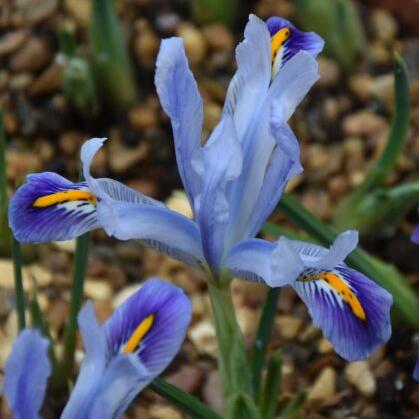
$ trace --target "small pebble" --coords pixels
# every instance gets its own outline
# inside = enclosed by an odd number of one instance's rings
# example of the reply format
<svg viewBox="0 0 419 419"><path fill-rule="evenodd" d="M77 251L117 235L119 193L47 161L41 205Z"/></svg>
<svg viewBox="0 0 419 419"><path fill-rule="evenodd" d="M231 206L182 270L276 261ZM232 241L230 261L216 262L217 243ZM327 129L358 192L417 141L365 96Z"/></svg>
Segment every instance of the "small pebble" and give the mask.
<svg viewBox="0 0 419 419"><path fill-rule="evenodd" d="M215 357L216 353L218 349L217 342L214 325L210 320L206 319L196 324L189 328L188 332L188 336L191 341L200 355L207 355Z"/></svg>
<svg viewBox="0 0 419 419"><path fill-rule="evenodd" d="M202 61L206 55L207 45L204 37L200 31L192 24L188 22L184 22L179 24L177 28L177 35L183 38L186 52L188 57L191 64L196 64Z"/></svg>
<svg viewBox="0 0 419 419"><path fill-rule="evenodd" d="M367 361L358 361L347 364L345 371L345 376L348 382L354 386L361 394L367 397L373 396L376 391L376 381L374 376Z"/></svg>
<svg viewBox="0 0 419 419"><path fill-rule="evenodd" d="M326 367L320 372L308 394L308 400L312 402L319 403L325 402L333 397L336 393L336 387L337 375L335 370L331 367Z"/></svg>
<svg viewBox="0 0 419 419"><path fill-rule="evenodd" d="M277 329L283 338L287 340L292 340L296 338L302 326L302 320L298 317L287 315L279 315L275 320L275 325Z"/></svg>

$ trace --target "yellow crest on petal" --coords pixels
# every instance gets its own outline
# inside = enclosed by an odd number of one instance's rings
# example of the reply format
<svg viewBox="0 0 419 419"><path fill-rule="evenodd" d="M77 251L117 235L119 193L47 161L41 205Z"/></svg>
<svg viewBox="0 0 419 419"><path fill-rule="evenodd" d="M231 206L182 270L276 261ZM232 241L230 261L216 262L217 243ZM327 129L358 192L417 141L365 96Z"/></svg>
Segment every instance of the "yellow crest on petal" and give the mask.
<svg viewBox="0 0 419 419"><path fill-rule="evenodd" d="M125 347L123 352L127 354L133 353L138 346L146 335L150 330L154 322L155 316L154 314L150 314L150 315L143 319L141 322L132 334L127 343Z"/></svg>

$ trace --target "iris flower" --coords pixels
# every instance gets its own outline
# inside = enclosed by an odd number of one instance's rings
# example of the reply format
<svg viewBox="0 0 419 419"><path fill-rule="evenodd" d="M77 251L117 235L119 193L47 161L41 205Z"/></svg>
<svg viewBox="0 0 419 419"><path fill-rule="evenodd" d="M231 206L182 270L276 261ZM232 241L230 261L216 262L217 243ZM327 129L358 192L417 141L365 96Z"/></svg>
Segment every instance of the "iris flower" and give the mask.
<svg viewBox="0 0 419 419"><path fill-rule="evenodd" d="M108 234L122 240L136 239L190 265L203 269L212 279L221 281L236 277L263 282L272 287L291 285L306 303L315 323L332 343L339 354L350 360L364 358L389 338L391 331L389 312L392 301L391 295L360 273L347 267L343 261L357 243L357 233L352 231L341 234L330 250L302 242L290 241L283 237L275 244L254 238L279 201L287 182L302 171L298 141L287 122L297 106L318 78L318 66L315 58L323 47L323 41L317 34L302 32L285 19L273 17L264 22L251 14L244 33L244 40L236 48L237 70L228 89L221 120L207 140L202 143L203 103L193 76L189 68L182 40L178 38L163 39L158 57L155 82L162 107L171 119L176 157L180 176L194 214L193 221L170 210L162 203L140 194L113 180L92 178L89 169L92 159L105 140L96 138L84 143L81 153L85 182L73 183L54 173L30 175L26 184L20 188L11 202L10 213L11 226L17 239L24 242L41 242L70 239L94 228L103 227Z"/></svg>
<svg viewBox="0 0 419 419"><path fill-rule="evenodd" d="M99 326L90 300L81 310L78 317L79 328L83 339L85 354L75 386L61 417L63 419L120 418L136 395L167 367L181 346L191 317L191 303L181 289L158 279L151 279L137 292L121 305L103 325ZM51 369L47 354L48 341L36 331L26 329L18 337L6 365L4 390L16 419L26 419L39 418L38 413L43 402L47 382Z"/></svg>

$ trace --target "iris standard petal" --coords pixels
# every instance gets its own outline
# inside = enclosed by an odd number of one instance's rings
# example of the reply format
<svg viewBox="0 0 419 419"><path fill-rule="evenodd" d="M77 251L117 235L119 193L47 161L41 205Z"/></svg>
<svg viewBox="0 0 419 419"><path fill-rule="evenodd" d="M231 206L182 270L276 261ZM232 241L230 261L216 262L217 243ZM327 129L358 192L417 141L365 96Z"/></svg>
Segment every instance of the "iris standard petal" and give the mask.
<svg viewBox="0 0 419 419"><path fill-rule="evenodd" d="M184 339L187 327L191 318L191 304L189 300L181 289L159 279L150 279L143 285L141 289L119 307L103 326L107 339L109 358L119 353L135 354L144 366L150 375L150 381L160 374L172 360L179 349Z"/></svg>
<svg viewBox="0 0 419 419"><path fill-rule="evenodd" d="M250 15L244 33L244 39L236 48L237 71L230 83L227 93L224 106L223 113L233 116L235 121L239 139L244 138L244 135L253 119L257 118L257 111L261 104L261 99L265 96L269 86L271 73L270 50L270 44L269 33L265 23L255 15Z"/></svg>
<svg viewBox="0 0 419 419"><path fill-rule="evenodd" d="M338 265L332 270L326 270L310 268L302 273L292 286L306 304L315 325L322 330L324 335L332 344L337 353L347 360L352 361L366 358L372 354L377 348L388 340L391 334L390 308L392 304L392 296L385 290L359 272L344 265Z"/></svg>
<svg viewBox="0 0 419 419"><path fill-rule="evenodd" d="M98 220L108 234L115 237L120 240L128 240L133 239L142 241L149 246L167 254L172 257L192 266L199 267L204 259L202 249L199 229L195 223L182 215L163 207L151 205L141 205L129 203L116 202L108 203L102 202L98 209Z"/></svg>
<svg viewBox="0 0 419 419"><path fill-rule="evenodd" d="M78 316L78 322L80 331L83 341L85 355L82 363L76 383L69 400L62 414L61 419L86 419L90 417L89 412L100 384L101 378L105 370L106 362L107 348L105 335L98 323L94 311L92 302L88 301L81 310Z"/></svg>
<svg viewBox="0 0 419 419"><path fill-rule="evenodd" d="M324 41L320 36L313 32L303 32L296 28L292 23L285 19L280 17L271 17L266 22L271 38L271 56L273 71L272 70L274 76L284 65L288 61L301 50L305 51L314 57L316 57L322 50L324 46Z"/></svg>
<svg viewBox="0 0 419 419"><path fill-rule="evenodd" d="M39 412L43 403L48 379L51 373L51 367L48 355L48 349L49 343L47 339L43 338L39 331L32 329L25 329L17 337L13 345L11 354L7 360L5 365L3 389L4 393L13 412L14 419L40 419Z"/></svg>
<svg viewBox="0 0 419 419"><path fill-rule="evenodd" d="M9 220L10 226L17 240L24 243L41 243L59 240L66 240L71 239L91 230L99 227L96 215L96 198L89 189L86 182L73 183L56 173L47 172L38 174L27 175L27 182L19 188L11 200L9 207Z"/></svg>
<svg viewBox="0 0 419 419"><path fill-rule="evenodd" d="M151 377L149 373L135 355L118 355L110 361L104 373L101 377L101 382L96 395L94 399L89 414L89 419L119 419L123 414L136 396L145 386L149 384L154 377Z"/></svg>
<svg viewBox="0 0 419 419"><path fill-rule="evenodd" d="M155 83L162 107L171 119L175 145L175 149L178 168L181 178L192 207L194 199L199 190L199 182L191 167L192 155L200 145L203 122L203 104L194 78L189 68L182 38L170 38L162 41L157 60Z"/></svg>
<svg viewBox="0 0 419 419"><path fill-rule="evenodd" d="M242 169L242 151L239 143L233 118L229 115L224 115L205 145L198 150L193 159L193 167L195 171L201 178L202 183L200 193L195 200L194 206L196 217L199 224L205 258L209 265L214 271L218 271L220 262L224 252L225 235L227 226L231 219L230 204L227 198L227 189L232 181L239 177Z"/></svg>
<svg viewBox="0 0 419 419"><path fill-rule="evenodd" d="M243 146L243 168L241 176L232 186L229 192L229 200L231 204L234 223L230 226L229 233L230 242L234 243L242 239L248 238L257 233L256 229L260 227L264 221L263 217L270 214L280 197L287 181L296 174L299 168L299 155L294 136L285 123L313 84L318 78L318 68L317 63L308 53L300 52L285 64L272 83L265 97L259 97L262 105L245 135L245 139L240 140ZM271 124L271 114L276 113ZM294 154L283 152L292 150Z"/></svg>

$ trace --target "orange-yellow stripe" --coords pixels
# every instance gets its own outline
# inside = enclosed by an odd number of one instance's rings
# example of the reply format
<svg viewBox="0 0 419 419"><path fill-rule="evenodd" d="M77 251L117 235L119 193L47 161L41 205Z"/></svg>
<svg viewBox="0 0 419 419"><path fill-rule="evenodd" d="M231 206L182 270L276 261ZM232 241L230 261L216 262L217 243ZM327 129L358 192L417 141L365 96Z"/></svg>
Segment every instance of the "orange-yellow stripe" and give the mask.
<svg viewBox="0 0 419 419"><path fill-rule="evenodd" d="M290 34L290 29L288 28L281 28L271 39L271 59L273 63L280 49L286 40L289 38Z"/></svg>
<svg viewBox="0 0 419 419"><path fill-rule="evenodd" d="M96 204L96 197L89 192L80 190L68 190L43 196L36 199L32 205L34 207L40 208L52 206L61 203L69 201L87 201L94 205Z"/></svg>
<svg viewBox="0 0 419 419"><path fill-rule="evenodd" d="M319 272L319 273L305 277L301 280L305 281L318 280L323 280L329 284L338 294L350 307L355 316L364 321L366 320L366 315L365 311L356 295L352 292L348 285L337 275L331 272Z"/></svg>
<svg viewBox="0 0 419 419"><path fill-rule="evenodd" d="M124 353L129 354L133 352L137 348L141 341L150 330L154 322L154 314L152 314L143 319L142 321L136 329L132 334L125 347Z"/></svg>

